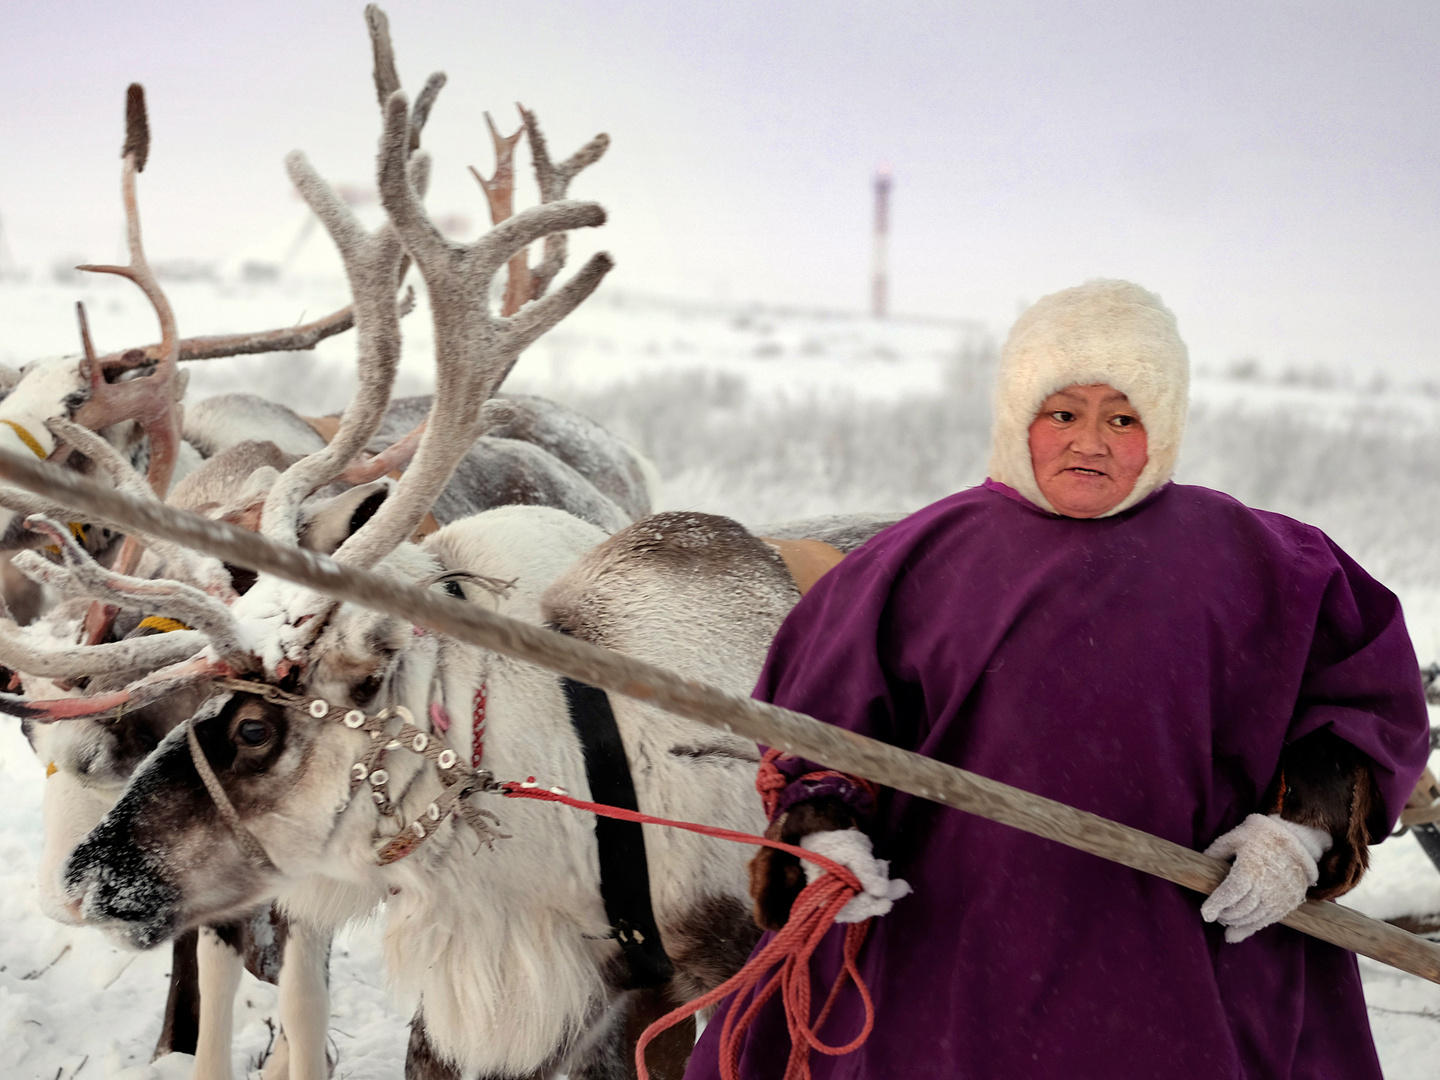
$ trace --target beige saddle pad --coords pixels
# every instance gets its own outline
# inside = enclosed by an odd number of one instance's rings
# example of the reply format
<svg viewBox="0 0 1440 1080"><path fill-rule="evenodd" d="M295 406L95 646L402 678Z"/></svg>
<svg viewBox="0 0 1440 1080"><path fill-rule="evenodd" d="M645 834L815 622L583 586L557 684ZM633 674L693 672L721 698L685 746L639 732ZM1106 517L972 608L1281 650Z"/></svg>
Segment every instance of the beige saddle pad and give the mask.
<svg viewBox="0 0 1440 1080"><path fill-rule="evenodd" d="M844 558L844 554L833 546L815 539L784 540L761 537L762 541L777 549L802 596L830 569Z"/></svg>

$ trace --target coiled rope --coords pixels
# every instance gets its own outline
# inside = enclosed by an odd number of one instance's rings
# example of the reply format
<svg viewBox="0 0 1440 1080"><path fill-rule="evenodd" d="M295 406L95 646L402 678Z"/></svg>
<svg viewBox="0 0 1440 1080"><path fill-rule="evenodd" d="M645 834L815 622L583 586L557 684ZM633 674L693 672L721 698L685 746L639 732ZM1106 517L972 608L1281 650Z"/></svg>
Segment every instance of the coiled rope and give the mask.
<svg viewBox="0 0 1440 1080"><path fill-rule="evenodd" d="M805 887L796 899L786 925L731 978L713 990L656 1020L640 1035L635 1052L639 1080L649 1080L644 1053L650 1042L677 1023L735 994L721 1027L720 1066L722 1080L738 1080L742 1036L759 1012L777 992L781 994L791 1045L783 1080L810 1080L809 1055L812 1050L834 1057L850 1053L865 1043L874 1027L874 1004L856 963L871 920L847 925L842 967L818 1015L811 1021L811 958L846 903L861 891L860 882L847 867L799 846L743 832L673 820L583 800L536 785L532 777L524 783L511 781L499 785L506 797L554 802L606 817L676 828L728 841L783 850L821 867L827 872ZM865 1020L860 1033L843 1045L826 1044L819 1035L847 979L853 981L863 1000Z"/></svg>

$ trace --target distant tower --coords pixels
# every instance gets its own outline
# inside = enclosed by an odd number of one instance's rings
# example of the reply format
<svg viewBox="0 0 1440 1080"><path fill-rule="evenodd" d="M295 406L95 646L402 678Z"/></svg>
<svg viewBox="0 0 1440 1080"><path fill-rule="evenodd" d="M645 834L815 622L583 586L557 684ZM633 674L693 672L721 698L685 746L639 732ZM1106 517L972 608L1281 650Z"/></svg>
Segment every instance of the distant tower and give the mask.
<svg viewBox="0 0 1440 1080"><path fill-rule="evenodd" d="M882 165L877 171L874 182L875 195L872 276L872 314L878 318L884 318L888 313L888 241L889 201L892 184L892 175L888 165Z"/></svg>

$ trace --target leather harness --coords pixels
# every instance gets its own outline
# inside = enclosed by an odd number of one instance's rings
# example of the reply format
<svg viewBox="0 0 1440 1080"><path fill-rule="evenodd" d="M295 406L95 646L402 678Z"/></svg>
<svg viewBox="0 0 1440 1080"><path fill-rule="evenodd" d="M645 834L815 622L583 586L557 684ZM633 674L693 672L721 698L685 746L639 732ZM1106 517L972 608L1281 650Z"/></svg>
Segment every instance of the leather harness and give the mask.
<svg viewBox="0 0 1440 1080"><path fill-rule="evenodd" d="M666 951L653 910L643 825L596 815L595 831L599 857L601 893L607 916L629 970L628 989L650 989L664 984L673 977L674 964ZM639 812L638 802L625 747L606 691L563 676L561 680L569 716L582 748L592 801ZM778 551L802 596L824 573L844 557L840 550L817 540L766 540L767 544Z"/></svg>

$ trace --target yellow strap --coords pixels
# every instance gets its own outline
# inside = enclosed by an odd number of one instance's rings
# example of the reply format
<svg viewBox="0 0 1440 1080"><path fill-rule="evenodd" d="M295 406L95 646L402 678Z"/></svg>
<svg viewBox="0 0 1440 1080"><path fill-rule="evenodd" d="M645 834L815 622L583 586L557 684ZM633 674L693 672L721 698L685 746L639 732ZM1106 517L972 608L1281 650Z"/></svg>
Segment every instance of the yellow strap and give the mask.
<svg viewBox="0 0 1440 1080"><path fill-rule="evenodd" d="M37 439L25 428L17 422L7 419L0 419L0 423L10 427L20 439L39 459L44 460L48 456Z"/></svg>
<svg viewBox="0 0 1440 1080"><path fill-rule="evenodd" d="M0 423L10 427L27 447L41 460L45 460L48 456L41 445L26 428L12 420L0 418ZM84 533L86 524L78 522L69 522L68 527L75 539L83 543L85 538ZM58 553L59 549L57 545L50 545L45 549L52 553Z"/></svg>
<svg viewBox="0 0 1440 1080"><path fill-rule="evenodd" d="M179 630L188 630L193 628L175 619L159 616L148 616L137 625L141 628L153 629L163 633L167 633Z"/></svg>

